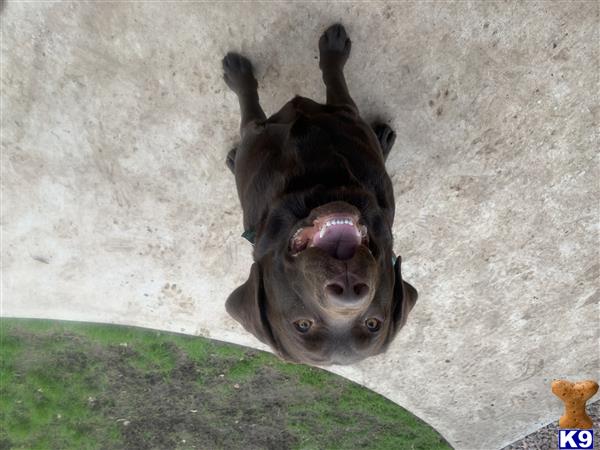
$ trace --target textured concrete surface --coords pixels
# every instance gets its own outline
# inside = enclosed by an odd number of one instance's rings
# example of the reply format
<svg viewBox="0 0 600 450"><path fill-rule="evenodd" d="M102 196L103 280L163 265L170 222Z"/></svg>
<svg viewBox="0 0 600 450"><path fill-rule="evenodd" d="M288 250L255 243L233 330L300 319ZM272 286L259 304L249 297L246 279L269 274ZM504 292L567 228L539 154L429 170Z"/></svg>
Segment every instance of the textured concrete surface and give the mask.
<svg viewBox="0 0 600 450"><path fill-rule="evenodd" d="M224 313L224 301L231 290L246 279L252 258L249 244L239 237L243 229L233 181L222 162L236 139L238 116L236 100L221 80L220 60L227 50L242 51L255 62L264 109L271 114L294 94L325 99L317 64L317 37L332 21L343 21L353 40L353 52L347 67L348 84L364 116L388 118L399 137L388 163L397 196L394 249L403 256L405 277L419 289L420 297L409 323L387 353L354 366L331 369L383 394L428 421L460 449L497 449L559 417L562 406L549 390L552 378L599 378L598 149L598 2L545 2L268 4L134 3L9 3L2 10L2 315L57 318L129 324L180 331L264 348Z"/></svg>

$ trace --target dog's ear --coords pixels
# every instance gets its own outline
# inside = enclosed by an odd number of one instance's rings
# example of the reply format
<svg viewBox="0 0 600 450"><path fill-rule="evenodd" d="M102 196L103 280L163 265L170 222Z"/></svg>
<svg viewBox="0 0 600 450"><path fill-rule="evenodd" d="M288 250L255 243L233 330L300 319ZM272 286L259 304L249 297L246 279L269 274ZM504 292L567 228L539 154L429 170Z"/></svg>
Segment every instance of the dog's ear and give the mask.
<svg viewBox="0 0 600 450"><path fill-rule="evenodd" d="M234 319L244 326L245 329L265 344L275 347L273 335L267 315L266 306L266 296L264 290L262 272L260 267L257 263L253 263L248 280L243 284L233 291L226 301L226 310Z"/></svg>
<svg viewBox="0 0 600 450"><path fill-rule="evenodd" d="M418 296L417 290L411 285L403 280L401 272L401 257L398 256L394 265L394 277L395 275L393 293L392 316L392 322L390 326L387 342L389 343L406 322L409 313L416 303Z"/></svg>

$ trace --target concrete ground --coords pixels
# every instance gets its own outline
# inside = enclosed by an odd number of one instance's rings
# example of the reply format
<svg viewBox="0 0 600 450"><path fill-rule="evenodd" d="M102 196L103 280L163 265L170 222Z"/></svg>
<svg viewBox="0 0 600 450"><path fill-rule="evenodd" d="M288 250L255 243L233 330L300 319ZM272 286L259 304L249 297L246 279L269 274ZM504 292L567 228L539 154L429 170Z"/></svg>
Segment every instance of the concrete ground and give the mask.
<svg viewBox="0 0 600 450"><path fill-rule="evenodd" d="M387 353L354 366L330 368L391 398L433 425L458 449L496 449L558 418L563 406L549 391L552 378L599 379L598 140L599 4L595 2L250 3L6 2L2 12L2 315L121 323L197 334L265 349L225 313L224 302L231 290L246 279L251 261L251 246L241 238L241 215L232 177L223 165L226 153L237 140L238 114L236 99L221 79L220 59L229 50L241 51L254 61L265 112L273 113L294 94L325 100L317 63L317 39L327 25L341 20L354 41L351 59L347 65L347 81L363 116L388 118L399 137L388 163L396 194L395 250L403 256L405 277L420 290L420 298L408 324Z"/></svg>

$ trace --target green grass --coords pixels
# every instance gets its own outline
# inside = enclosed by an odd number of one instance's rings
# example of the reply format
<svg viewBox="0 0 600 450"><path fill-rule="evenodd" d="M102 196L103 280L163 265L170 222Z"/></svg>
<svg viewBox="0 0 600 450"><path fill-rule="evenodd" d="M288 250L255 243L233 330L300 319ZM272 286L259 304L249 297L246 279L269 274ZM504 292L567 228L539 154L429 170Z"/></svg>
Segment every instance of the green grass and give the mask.
<svg viewBox="0 0 600 450"><path fill-rule="evenodd" d="M433 429L405 410L375 393L328 372L307 366L284 363L270 354L206 339L128 327L38 320L0 319L0 448L29 449L164 448L234 448L355 449L443 449L450 448Z"/></svg>
<svg viewBox="0 0 600 450"><path fill-rule="evenodd" d="M96 373L96 365L83 352L66 353L64 341L57 339L44 340L37 348L29 348L27 339L11 334L12 324L6 324L3 320L0 335L0 356L2 363L0 386L0 405L2 428L1 442L10 441L14 448L98 448L97 442L90 436L89 430L101 425L102 418L97 416L88 406L88 400L98 394L106 380L102 375ZM116 426L104 426L107 437L106 443L110 444L112 439L117 437ZM45 333L50 327L46 324L31 322L32 332ZM17 359L26 354L28 358L20 360L21 364L17 365ZM92 379L100 382L90 383Z"/></svg>

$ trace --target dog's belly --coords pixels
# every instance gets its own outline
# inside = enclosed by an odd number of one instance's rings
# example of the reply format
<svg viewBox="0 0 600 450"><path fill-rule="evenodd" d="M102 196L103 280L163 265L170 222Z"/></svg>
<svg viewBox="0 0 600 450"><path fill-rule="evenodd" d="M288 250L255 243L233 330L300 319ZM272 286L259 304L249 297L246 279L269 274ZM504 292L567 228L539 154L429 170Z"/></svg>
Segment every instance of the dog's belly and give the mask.
<svg viewBox="0 0 600 450"><path fill-rule="evenodd" d="M235 175L238 193L244 213L244 229L253 229L273 203L291 190L309 189L316 185L336 187L364 185L368 189L378 190L377 186L371 186L375 179L377 183L390 180L387 175L378 141L372 129L360 117L352 107L320 104L306 98L297 96L286 104L275 114L264 121L258 122L246 131L236 156Z"/></svg>

